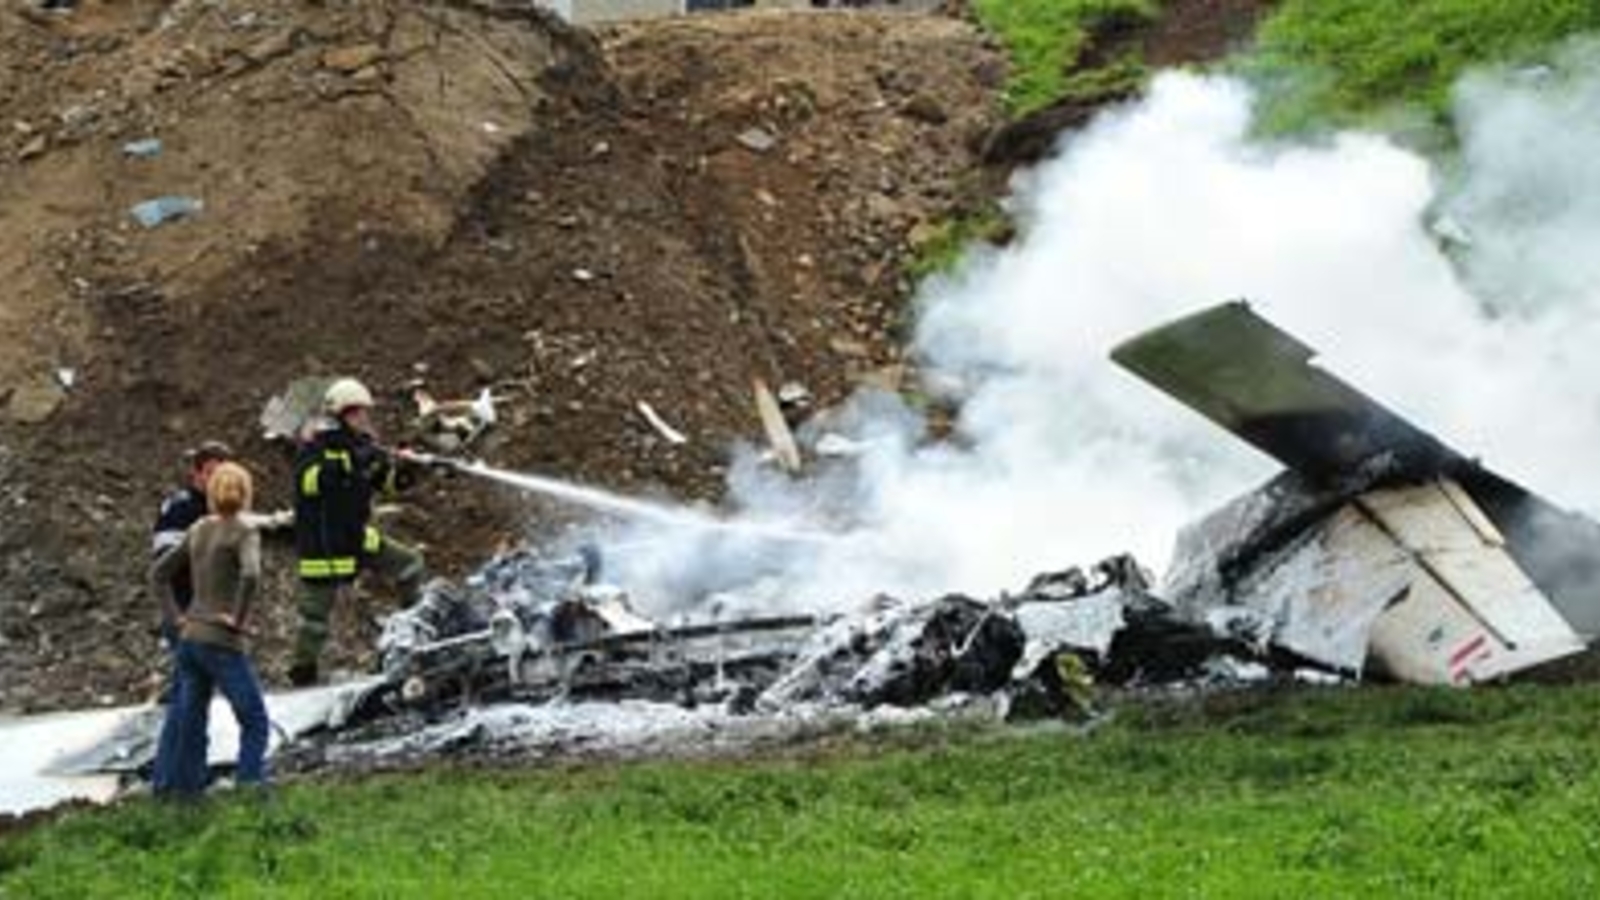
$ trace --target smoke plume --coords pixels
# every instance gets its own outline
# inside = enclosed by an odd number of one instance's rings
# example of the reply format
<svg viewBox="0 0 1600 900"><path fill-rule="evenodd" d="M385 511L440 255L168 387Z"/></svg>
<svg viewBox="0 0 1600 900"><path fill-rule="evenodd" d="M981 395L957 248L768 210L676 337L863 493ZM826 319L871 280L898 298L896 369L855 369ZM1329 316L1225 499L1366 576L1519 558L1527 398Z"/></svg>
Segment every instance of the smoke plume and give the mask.
<svg viewBox="0 0 1600 900"><path fill-rule="evenodd" d="M825 529L843 538L820 545L781 546L655 533L619 562L625 580L655 585L656 605L742 583L748 603L765 608L841 608L883 592L913 598L957 590L986 596L1019 586L1037 572L1128 550L1159 569L1178 526L1268 476L1276 465L1111 364L1106 353L1121 339L1202 307L1239 297L1322 352L1321 363L1453 445L1563 502L1600 511L1600 482L1583 463L1600 441L1600 243L1600 118L1600 69L1590 48L1574 48L1548 72L1481 73L1462 83L1457 104L1460 156L1439 167L1377 134L1350 133L1309 145L1252 140L1252 90L1240 81L1178 73L1157 77L1144 101L1107 112L1015 185L1012 206L1019 237L1007 248L975 250L954 274L925 286L915 349L928 375L962 402L956 440L932 445L919 441L919 419L889 397L860 397L851 405L852 435L870 447L854 467L811 483L792 483L745 460L736 470L732 495L749 518Z"/></svg>

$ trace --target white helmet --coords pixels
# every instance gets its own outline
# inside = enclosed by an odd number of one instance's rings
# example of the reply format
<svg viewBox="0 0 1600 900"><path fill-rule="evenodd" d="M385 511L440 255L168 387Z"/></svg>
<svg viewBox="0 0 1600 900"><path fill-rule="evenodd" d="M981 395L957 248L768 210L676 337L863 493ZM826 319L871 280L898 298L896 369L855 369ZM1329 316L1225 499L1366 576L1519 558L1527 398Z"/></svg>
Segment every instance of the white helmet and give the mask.
<svg viewBox="0 0 1600 900"><path fill-rule="evenodd" d="M351 378L342 378L333 382L324 394L324 411L330 415L337 416L352 408L370 408L375 404L372 395L366 386L359 381Z"/></svg>

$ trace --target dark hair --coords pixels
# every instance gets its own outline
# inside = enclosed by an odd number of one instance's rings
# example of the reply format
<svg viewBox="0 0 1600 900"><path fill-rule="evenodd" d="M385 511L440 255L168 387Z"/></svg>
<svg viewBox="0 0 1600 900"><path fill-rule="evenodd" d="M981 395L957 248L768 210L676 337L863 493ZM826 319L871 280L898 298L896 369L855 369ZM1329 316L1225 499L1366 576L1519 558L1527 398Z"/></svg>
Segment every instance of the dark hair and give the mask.
<svg viewBox="0 0 1600 900"><path fill-rule="evenodd" d="M233 452L229 446L219 441L208 440L184 452L184 459L189 469L197 469L211 462L225 462L233 459Z"/></svg>

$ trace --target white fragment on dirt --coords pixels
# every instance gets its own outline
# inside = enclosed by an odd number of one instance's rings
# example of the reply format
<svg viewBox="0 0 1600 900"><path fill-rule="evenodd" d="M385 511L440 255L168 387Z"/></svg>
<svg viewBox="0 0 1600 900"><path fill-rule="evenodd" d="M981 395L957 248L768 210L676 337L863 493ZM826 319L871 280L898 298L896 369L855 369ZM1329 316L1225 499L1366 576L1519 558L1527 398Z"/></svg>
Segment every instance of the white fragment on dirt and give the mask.
<svg viewBox="0 0 1600 900"><path fill-rule="evenodd" d="M777 146L778 140L774 134L766 129L757 127L748 129L738 135L736 139L741 145L755 153L768 153Z"/></svg>
<svg viewBox="0 0 1600 900"><path fill-rule="evenodd" d="M665 422L657 412L648 402L641 400L636 405L639 412L651 427L660 435L671 444L680 446L688 443L688 439L682 432Z"/></svg>
<svg viewBox="0 0 1600 900"><path fill-rule="evenodd" d="M33 137L22 146L17 155L20 161L28 161L43 155L48 148L48 138L41 134Z"/></svg>

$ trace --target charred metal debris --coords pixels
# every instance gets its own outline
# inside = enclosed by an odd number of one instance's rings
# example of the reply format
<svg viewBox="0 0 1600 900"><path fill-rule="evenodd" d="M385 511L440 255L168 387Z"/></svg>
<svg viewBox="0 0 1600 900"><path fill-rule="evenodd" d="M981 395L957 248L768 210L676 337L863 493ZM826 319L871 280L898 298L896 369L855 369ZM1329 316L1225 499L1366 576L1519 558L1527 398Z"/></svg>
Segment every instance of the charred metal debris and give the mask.
<svg viewBox="0 0 1600 900"><path fill-rule="evenodd" d="M1115 361L1285 465L1285 472L1183 530L1161 586L1130 556L1038 576L1019 591L986 600L954 594L919 602L882 597L848 615L744 617L726 613L740 598L701 603L696 617L664 622L639 615L622 587L609 583L602 551L591 547L559 557L532 547L497 558L461 584L433 582L418 603L387 618L380 639L381 674L332 687L270 696L275 757L285 769L377 765L447 753L582 756L747 748L764 739L786 740L829 721L848 726L970 714L985 718L1098 720L1107 689L1167 691L1293 680L1325 683L1379 677L1424 684L1468 685L1520 676L1581 653L1600 631L1600 524L1558 507L1452 448L1313 364L1313 351L1239 302L1207 309L1141 335L1113 350ZM40 769L34 781L61 796L87 796L149 766L159 709L100 712L81 747ZM292 432L301 419L290 396L270 424ZM225 740L212 748L215 762L228 758Z"/></svg>
<svg viewBox="0 0 1600 900"><path fill-rule="evenodd" d="M630 700L720 706L734 714L771 712L800 704L917 707L951 695L994 697L1008 718L1092 714L1095 686L1125 687L1381 677L1420 683L1467 684L1509 677L1583 651L1600 628L1600 525L1559 508L1460 453L1313 364L1312 350L1236 301L1203 311L1145 333L1114 349L1115 361L1284 464L1286 472L1182 531L1161 587L1129 556L1037 577L1020 592L984 600L955 594L916 604L884 597L854 616L724 619L715 603L701 619L664 625L636 614L622 589L606 583L598 549L555 561L526 550L495 561L462 586L435 584L420 603L389 618L379 645L385 680L368 699L368 711L433 711L495 701Z"/></svg>
<svg viewBox="0 0 1600 900"><path fill-rule="evenodd" d="M1150 576L1130 557L1109 558L1088 571L1076 568L1039 576L1020 592L985 601L954 594L921 604L881 598L860 614L831 617L783 616L721 620L714 609L704 620L663 625L636 614L619 588L603 583L601 554L591 548L569 559L549 560L524 551L496 561L462 586L435 582L417 604L388 618L379 644L385 680L363 702L368 718L401 711L441 712L458 706L502 702L645 700L694 707L717 703L735 715L769 713L801 705L914 708L951 695L992 695L1014 718L1091 713L1091 684L1134 686L1201 680L1251 680L1268 676L1261 662L1274 656L1252 630L1261 626L1247 610L1232 618L1193 622L1150 592Z"/></svg>

